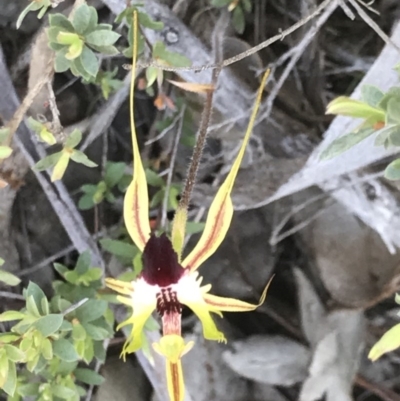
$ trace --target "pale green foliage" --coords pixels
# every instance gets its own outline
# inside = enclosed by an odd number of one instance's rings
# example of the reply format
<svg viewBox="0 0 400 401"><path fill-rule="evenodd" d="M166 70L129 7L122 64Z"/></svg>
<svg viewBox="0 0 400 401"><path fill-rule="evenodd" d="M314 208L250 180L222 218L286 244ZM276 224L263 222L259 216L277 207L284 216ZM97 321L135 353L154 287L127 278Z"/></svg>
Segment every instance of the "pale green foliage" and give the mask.
<svg viewBox="0 0 400 401"><path fill-rule="evenodd" d="M42 171L47 169L53 167L53 172L51 178L52 181L61 180L68 166L70 160L83 165L90 168L97 167L97 164L93 162L82 152L74 148L82 141L82 133L76 129L66 139L62 150L45 157L36 164L34 168L38 171Z"/></svg>
<svg viewBox="0 0 400 401"><path fill-rule="evenodd" d="M56 53L55 68L56 72L63 72L69 69L75 76L79 76L89 81L97 77L100 66L100 61L94 52L110 55L118 54L118 50L114 46L115 42L120 38L120 35L112 30L112 26L108 24L98 23L98 17L96 8L83 4L75 10L71 21L62 14L54 14L49 17L50 27L48 30L49 45Z"/></svg>
<svg viewBox="0 0 400 401"><path fill-rule="evenodd" d="M95 205L99 204L104 200L112 204L115 200L115 197L113 191L116 186L123 193L131 180L131 175L126 174L126 164L122 162L107 162L106 165L104 178L97 184L86 184L81 187L83 194L79 201L78 205L81 210L85 210L93 208Z"/></svg>
<svg viewBox="0 0 400 401"><path fill-rule="evenodd" d="M375 135L375 145L387 148L400 146L400 87L393 87L386 93L382 92L379 88L371 85L364 85L361 92L361 100L357 100L342 96L337 98L330 103L327 108L327 113L347 116L362 119L360 125L352 132L339 137L332 142L328 147L324 149L320 156L321 160L334 158L349 149L371 135ZM400 179L400 160L395 160L386 167L385 174L386 178L392 180Z"/></svg>
<svg viewBox="0 0 400 401"><path fill-rule="evenodd" d="M102 286L101 279L102 269L90 267L90 254L84 253L79 258L73 271L60 264L55 265L56 270L64 277L65 281L54 281L55 295L50 301L36 284L30 283L24 292L26 303L24 308L19 311L10 310L0 314L0 322L16 322L9 333L1 333L0 338L0 387L13 399L30 395L39 400L58 398L77 401L86 392L79 382L87 384L98 384L102 382L102 377L90 369L83 367L81 363L88 364L95 359L103 362L106 354L102 344L104 339L113 337L113 318L106 301L99 299L98 291ZM16 379L16 363L23 364L23 368ZM36 376L35 385L30 381L31 373Z"/></svg>

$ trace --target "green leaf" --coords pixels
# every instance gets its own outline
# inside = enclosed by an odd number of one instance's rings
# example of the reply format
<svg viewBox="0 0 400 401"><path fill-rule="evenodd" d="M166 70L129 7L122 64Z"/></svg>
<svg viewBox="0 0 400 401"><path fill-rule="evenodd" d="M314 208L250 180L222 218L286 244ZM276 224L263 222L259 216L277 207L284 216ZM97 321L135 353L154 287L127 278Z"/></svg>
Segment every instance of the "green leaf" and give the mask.
<svg viewBox="0 0 400 401"><path fill-rule="evenodd" d="M90 7L85 3L84 3L75 10L73 14L72 21L73 26L76 32L81 35L84 34L87 29L88 29L91 18L91 14Z"/></svg>
<svg viewBox="0 0 400 401"><path fill-rule="evenodd" d="M41 350L43 358L47 360L52 360L53 356L53 351L52 342L47 338L45 338L42 343Z"/></svg>
<svg viewBox="0 0 400 401"><path fill-rule="evenodd" d="M74 270L78 275L82 275L86 273L89 269L91 263L91 259L90 252L86 251L80 254L78 259Z"/></svg>
<svg viewBox="0 0 400 401"><path fill-rule="evenodd" d="M360 118L367 119L371 118L377 121L385 121L385 111L379 108L373 107L361 101L353 99L343 96L342 96L335 99L329 103L327 107L326 114L331 114L348 116L356 118Z"/></svg>
<svg viewBox="0 0 400 401"><path fill-rule="evenodd" d="M6 378L8 373L9 365L7 356L5 350L1 350L0 365L0 377L2 378Z"/></svg>
<svg viewBox="0 0 400 401"><path fill-rule="evenodd" d="M160 21L156 21L154 20L147 14L139 11L138 13L138 17L140 25L144 26L143 27L158 31L158 30L162 30L164 27L164 23Z"/></svg>
<svg viewBox="0 0 400 401"><path fill-rule="evenodd" d="M135 274L138 276L141 272L143 268L142 258L140 253L137 253L133 261L133 266Z"/></svg>
<svg viewBox="0 0 400 401"><path fill-rule="evenodd" d="M351 148L375 132L373 128L364 128L366 129L361 129L357 132L348 134L343 136L336 139L322 152L320 156L320 160L325 160L333 158L337 156Z"/></svg>
<svg viewBox="0 0 400 401"><path fill-rule="evenodd" d="M65 151L61 151L61 156L55 165L51 176L51 181L53 182L57 180L61 180L63 177L68 166L70 158L70 153Z"/></svg>
<svg viewBox="0 0 400 401"><path fill-rule="evenodd" d="M110 30L96 30L92 32L85 36L85 42L90 45L101 46L107 46L114 45L115 42L122 36L117 33Z"/></svg>
<svg viewBox="0 0 400 401"><path fill-rule="evenodd" d="M186 67L191 65L191 61L185 56L178 53L167 50L165 45L162 41L157 41L153 47L153 58L161 60L172 66L179 67Z"/></svg>
<svg viewBox="0 0 400 401"><path fill-rule="evenodd" d="M243 10L240 6L238 6L233 10L232 17L232 23L235 29L239 34L243 34L245 27L245 19L244 15Z"/></svg>
<svg viewBox="0 0 400 401"><path fill-rule="evenodd" d="M18 285L21 281L18 277L11 273L0 269L0 281L10 286L14 286Z"/></svg>
<svg viewBox="0 0 400 401"><path fill-rule="evenodd" d="M156 173L152 170L150 169L146 169L145 174L146 172L146 178L148 185L154 186L157 187L163 187L165 184L164 180Z"/></svg>
<svg viewBox="0 0 400 401"><path fill-rule="evenodd" d="M0 146L0 159L5 159L7 158L11 155L13 151L11 147L7 146Z"/></svg>
<svg viewBox="0 0 400 401"><path fill-rule="evenodd" d="M73 75L77 77L82 77L84 81L89 82L95 78L89 74L84 68L82 64L81 58L76 58L71 65L70 69Z"/></svg>
<svg viewBox="0 0 400 401"><path fill-rule="evenodd" d="M241 3L245 12L250 13L252 10L252 5L251 0L242 0Z"/></svg>
<svg viewBox="0 0 400 401"><path fill-rule="evenodd" d="M18 394L23 397L33 397L38 395L40 383L28 383L24 384L20 383L18 385Z"/></svg>
<svg viewBox="0 0 400 401"><path fill-rule="evenodd" d="M211 0L211 5L215 7L224 7L230 4L234 0Z"/></svg>
<svg viewBox="0 0 400 401"><path fill-rule="evenodd" d="M40 312L43 313L43 311L41 307L42 303L42 299L46 297L43 291L38 285L33 282L29 282L27 289L26 287L25 295L26 299L30 297L33 297L35 303Z"/></svg>
<svg viewBox="0 0 400 401"><path fill-rule="evenodd" d="M60 398L66 400L72 401L76 395L76 391L75 390L63 385L57 384L53 384L51 388L52 393L55 397Z"/></svg>
<svg viewBox="0 0 400 401"><path fill-rule="evenodd" d="M35 11L42 7L41 6L41 5L34 2L31 2L21 13L18 18L16 24L16 28L19 29L23 21L27 14L31 11Z"/></svg>
<svg viewBox="0 0 400 401"><path fill-rule="evenodd" d="M392 87L387 91L382 99L378 105L381 109L386 110L388 105L389 100L393 98L400 100L400 87Z"/></svg>
<svg viewBox="0 0 400 401"><path fill-rule="evenodd" d="M400 124L400 99L393 98L388 101L387 108L386 120L386 124Z"/></svg>
<svg viewBox="0 0 400 401"><path fill-rule="evenodd" d="M96 51L103 54L108 55L114 55L119 54L119 50L114 46L100 46L90 45L91 48Z"/></svg>
<svg viewBox="0 0 400 401"><path fill-rule="evenodd" d="M42 317L36 321L33 325L44 337L48 337L53 334L57 332L60 328L64 319L62 314L49 314L47 315Z"/></svg>
<svg viewBox="0 0 400 401"><path fill-rule="evenodd" d="M400 146L400 125L398 125L396 126L391 128L391 129L389 132L389 144L393 145L394 146ZM376 144L376 141L375 142Z"/></svg>
<svg viewBox="0 0 400 401"><path fill-rule="evenodd" d="M78 208L81 210L88 210L94 207L95 205L94 201L93 200L93 195L83 195L79 200L78 204Z"/></svg>
<svg viewBox="0 0 400 401"><path fill-rule="evenodd" d="M18 311L8 310L10 311L6 311L0 314L0 322L5 322L17 320L20 320L26 317L25 313L23 313ZM1 342L1 337L0 340Z"/></svg>
<svg viewBox="0 0 400 401"><path fill-rule="evenodd" d="M368 358L374 361L380 358L383 354L387 353L396 349L400 346L400 324L397 324L386 332L377 343L373 346L368 355Z"/></svg>
<svg viewBox="0 0 400 401"><path fill-rule="evenodd" d="M105 312L107 308L107 302L102 300L90 299L76 310L76 317L81 323L85 323L93 321L97 319L102 316Z"/></svg>
<svg viewBox="0 0 400 401"><path fill-rule="evenodd" d="M42 7L38 13L37 18L40 19L44 16L46 12L49 7L46 3Z"/></svg>
<svg viewBox="0 0 400 401"><path fill-rule="evenodd" d="M138 248L135 246L122 241L110 239L108 238L104 238L99 241L104 250L113 254L117 256L123 257L129 259L133 259L138 252Z"/></svg>
<svg viewBox="0 0 400 401"><path fill-rule="evenodd" d="M76 33L60 31L57 36L57 43L65 45L73 45L78 43L81 41L79 37Z"/></svg>
<svg viewBox="0 0 400 401"><path fill-rule="evenodd" d="M109 331L101 327L99 327L93 324L88 323L84 323L83 327L86 331L87 335L96 341L101 341L106 339L110 337L110 335Z"/></svg>
<svg viewBox="0 0 400 401"><path fill-rule="evenodd" d="M90 282L100 280L103 274L103 272L101 268L91 268L88 272L83 275L82 278L83 279L87 282Z"/></svg>
<svg viewBox="0 0 400 401"><path fill-rule="evenodd" d="M64 274L64 278L70 283L72 284L76 284L79 278L79 276L75 271L71 271L71 270Z"/></svg>
<svg viewBox="0 0 400 401"><path fill-rule="evenodd" d="M101 375L94 371L86 368L79 368L74 371L74 375L77 380L89 385L99 386L100 385L104 382L104 378Z"/></svg>
<svg viewBox="0 0 400 401"><path fill-rule="evenodd" d="M17 384L17 378L16 367L15 363L10 360L9 362L8 360L8 370L7 379L2 388L9 396L13 396L15 392Z"/></svg>
<svg viewBox="0 0 400 401"><path fill-rule="evenodd" d="M125 173L126 165L124 162L107 162L104 180L106 183L107 187L111 188L118 184L119 182L123 177Z"/></svg>
<svg viewBox="0 0 400 401"><path fill-rule="evenodd" d="M373 85L370 85L366 84L362 86L361 91L361 97L362 101L366 103L372 107L378 107L378 106L382 99L384 95L384 93L377 87Z"/></svg>
<svg viewBox="0 0 400 401"><path fill-rule="evenodd" d="M8 332L4 333L0 333L0 342L4 344L6 343L10 343L20 339L20 335L15 334L13 333Z"/></svg>
<svg viewBox="0 0 400 401"><path fill-rule="evenodd" d="M62 14L58 13L56 14L50 14L49 17L49 22L51 27L56 27L60 28L69 32L74 32L74 27L67 17Z"/></svg>
<svg viewBox="0 0 400 401"><path fill-rule="evenodd" d="M85 340L87 334L83 326L79 323L74 323L76 324L73 324L72 334L72 338L76 341L81 341Z"/></svg>
<svg viewBox="0 0 400 401"><path fill-rule="evenodd" d="M15 362L23 362L25 358L25 353L18 348L14 346L9 344L5 344L4 347L5 350L8 358L12 361Z"/></svg>
<svg viewBox="0 0 400 401"><path fill-rule="evenodd" d="M99 61L93 51L91 50L86 46L84 46L83 49L82 53L80 57L80 61L84 70L91 76L95 78L99 70Z"/></svg>
<svg viewBox="0 0 400 401"><path fill-rule="evenodd" d="M146 69L146 73L147 87L149 87L153 85L153 84L156 80L158 76L159 70L158 68L151 66Z"/></svg>
<svg viewBox="0 0 400 401"><path fill-rule="evenodd" d="M71 155L71 159L77 163L79 163L91 168L97 167L98 165L89 159L83 152L76 150L74 150Z"/></svg>
<svg viewBox="0 0 400 401"><path fill-rule="evenodd" d="M68 137L65 142L65 143L64 147L73 149L74 148L81 142L82 138L82 134L80 130L76 129L73 130L73 131Z"/></svg>
<svg viewBox="0 0 400 401"><path fill-rule="evenodd" d="M155 193L152 198L150 204L150 208L152 208L156 207L161 204L164 198L165 190L163 189L161 189Z"/></svg>
<svg viewBox="0 0 400 401"><path fill-rule="evenodd" d="M205 223L201 222L187 222L186 227L186 233L189 234L194 234L199 233L203 231L205 226Z"/></svg>
<svg viewBox="0 0 400 401"><path fill-rule="evenodd" d="M56 271L63 276L64 276L64 274L68 271L70 270L65 266L61 264L57 263L54 263L53 265Z"/></svg>
<svg viewBox="0 0 400 401"><path fill-rule="evenodd" d="M89 8L90 14L89 23L85 33L91 32L91 31L95 29L98 23L98 16L97 11L94 7L90 6Z"/></svg>
<svg viewBox="0 0 400 401"><path fill-rule="evenodd" d="M56 52L55 59L55 72L61 73L67 71L71 66L71 61L66 58L65 56L67 52L67 49L63 49L63 50Z"/></svg>
<svg viewBox="0 0 400 401"><path fill-rule="evenodd" d="M71 342L63 338L62 338L53 342L53 352L55 356L60 358L62 360L68 362L72 362L76 361L80 358L79 357L74 347Z"/></svg>
<svg viewBox="0 0 400 401"><path fill-rule="evenodd" d="M48 156L45 157L35 164L34 169L37 171L42 171L54 166L58 161L62 155L62 150L61 152L57 152Z"/></svg>
<svg viewBox="0 0 400 401"><path fill-rule="evenodd" d="M384 174L385 178L391 180L399 180L400 178L400 159L397 159L393 161L386 167Z"/></svg>
<svg viewBox="0 0 400 401"><path fill-rule="evenodd" d="M39 318L41 315L37 304L36 304L33 296L28 296L26 302L26 308L30 315Z"/></svg>
<svg viewBox="0 0 400 401"><path fill-rule="evenodd" d="M93 343L94 355L98 361L104 363L106 359L106 351L103 345L103 341L94 341Z"/></svg>

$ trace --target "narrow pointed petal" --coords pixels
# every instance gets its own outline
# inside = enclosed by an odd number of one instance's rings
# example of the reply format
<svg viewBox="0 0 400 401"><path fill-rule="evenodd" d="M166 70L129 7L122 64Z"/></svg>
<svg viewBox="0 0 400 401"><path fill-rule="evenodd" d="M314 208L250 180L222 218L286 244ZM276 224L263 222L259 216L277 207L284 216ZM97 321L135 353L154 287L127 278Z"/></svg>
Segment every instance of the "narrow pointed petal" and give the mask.
<svg viewBox="0 0 400 401"><path fill-rule="evenodd" d="M203 297L204 296L197 281L195 275L191 274L182 278L177 286L177 295L179 302L187 306L195 313L202 323L203 331L203 335L205 339L222 342L226 342L224 334L218 330L211 316L210 312L214 312L222 316L218 310L208 306Z"/></svg>
<svg viewBox="0 0 400 401"><path fill-rule="evenodd" d="M166 363L166 367L167 385L170 398L171 401L183 401L184 397L184 385L182 367L180 359L175 364L167 360Z"/></svg>
<svg viewBox="0 0 400 401"><path fill-rule="evenodd" d="M208 214L204 231L198 243L192 252L186 258L182 263L183 267L188 268L192 271L196 270L200 265L214 253L224 239L231 222L233 211L233 207L231 197L231 192L252 131L266 81L270 72L268 70L262 80L247 130L237 157L229 173L224 182L218 191L212 203Z"/></svg>
<svg viewBox="0 0 400 401"><path fill-rule="evenodd" d="M131 282L126 282L118 280L111 278L106 278L105 280L106 286L119 293L125 295L131 295L133 291L133 286Z"/></svg>
<svg viewBox="0 0 400 401"><path fill-rule="evenodd" d="M271 279L268 283L261 296L258 304L252 304L232 298L221 297L210 294L205 293L203 296L204 300L208 305L211 311L220 311L239 312L252 311L264 303L266 296L267 291L271 281Z"/></svg>
<svg viewBox="0 0 400 401"><path fill-rule="evenodd" d="M135 11L134 16L134 44L132 68L132 76L130 94L130 113L133 151L133 179L127 190L124 200L124 220L128 231L133 241L142 252L146 243L150 236L151 230L149 220L149 203L146 177L142 162L138 145L133 112L134 108L134 80L136 68L137 46L137 14Z"/></svg>
<svg viewBox="0 0 400 401"><path fill-rule="evenodd" d="M181 302L187 305L197 316L200 320L202 324L203 330L203 335L205 339L210 340L221 342L227 342L226 338L222 332L218 330L212 317L211 316L210 311L206 302L185 302L187 303ZM210 310L212 311L222 316L222 314L216 310Z"/></svg>
<svg viewBox="0 0 400 401"><path fill-rule="evenodd" d="M127 325L132 325L131 331L124 345L122 352L123 356L128 353L132 353L137 351L142 347L143 341L143 329L145 324L155 309L157 304L157 295L158 287L152 286L148 284L142 279L138 279L135 283L135 290L131 295L130 303L128 298L124 297L123 303L133 308L133 312L131 316L117 327L118 330Z"/></svg>

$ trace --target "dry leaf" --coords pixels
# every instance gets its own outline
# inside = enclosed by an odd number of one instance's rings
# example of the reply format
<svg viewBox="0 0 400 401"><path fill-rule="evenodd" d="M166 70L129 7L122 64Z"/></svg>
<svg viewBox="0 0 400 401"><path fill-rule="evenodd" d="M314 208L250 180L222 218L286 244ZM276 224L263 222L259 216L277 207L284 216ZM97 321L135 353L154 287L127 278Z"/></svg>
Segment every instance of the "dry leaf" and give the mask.
<svg viewBox="0 0 400 401"><path fill-rule="evenodd" d="M190 92L199 93L206 93L215 89L214 85L210 84L203 84L187 82L168 80L170 83L182 89Z"/></svg>

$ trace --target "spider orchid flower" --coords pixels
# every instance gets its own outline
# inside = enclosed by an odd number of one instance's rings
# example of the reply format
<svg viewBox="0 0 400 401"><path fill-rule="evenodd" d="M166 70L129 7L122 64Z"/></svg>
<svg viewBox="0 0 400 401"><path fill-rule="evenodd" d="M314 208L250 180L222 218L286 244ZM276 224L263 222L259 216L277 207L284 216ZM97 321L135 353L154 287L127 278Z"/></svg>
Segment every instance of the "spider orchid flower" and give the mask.
<svg viewBox="0 0 400 401"><path fill-rule="evenodd" d="M171 239L165 234L158 236L152 234L149 219L149 201L145 172L140 156L133 118L131 116L133 154L133 179L127 190L124 201L124 220L128 231L133 241L142 253L143 270L137 279L131 282L124 282L110 278L106 279L107 286L121 294L118 298L123 303L131 307L133 311L129 318L118 326L133 325L123 349L122 354L137 352L142 347L144 325L154 311L158 312L162 321L162 336L159 342L153 344L154 350L165 357L168 389L172 401L183 401L184 391L181 357L192 348L194 342L186 343L181 334L182 305L189 307L201 321L205 339L226 342L224 334L218 330L211 315L213 313L220 315L225 311L241 312L254 310L265 301L267 287L263 293L259 302L255 305L231 298L225 298L210 294L211 284L202 285L202 280L197 271L201 264L215 252L225 237L233 215L233 207L230 194L253 127L257 111L268 74L264 75L246 134L236 159L226 179L218 191L210 207L203 232L199 241L186 258L181 258L187 211L177 208L172 230ZM131 110L133 110L133 83L131 89ZM136 64L134 58L133 72Z"/></svg>

